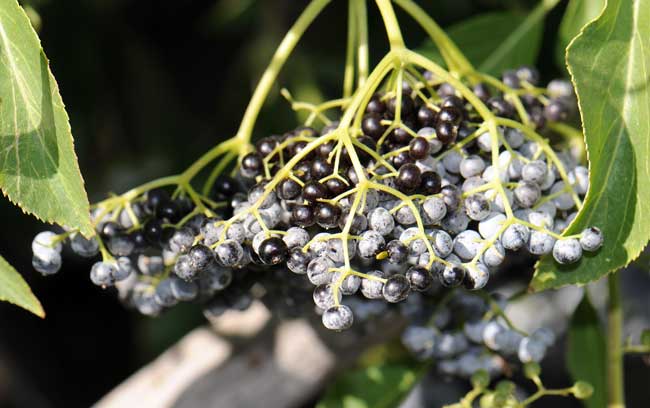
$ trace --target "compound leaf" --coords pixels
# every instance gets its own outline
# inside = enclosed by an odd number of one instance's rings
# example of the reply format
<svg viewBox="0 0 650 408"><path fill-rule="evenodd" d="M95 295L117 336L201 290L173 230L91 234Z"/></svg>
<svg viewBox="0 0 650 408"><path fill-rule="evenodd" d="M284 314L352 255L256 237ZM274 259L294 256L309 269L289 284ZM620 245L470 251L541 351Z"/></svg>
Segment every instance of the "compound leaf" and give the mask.
<svg viewBox="0 0 650 408"><path fill-rule="evenodd" d="M582 209L565 234L575 234L592 225L601 228L605 237L605 244L596 254L586 254L577 264L561 267L549 255L539 261L531 285L536 291L570 284L586 284L626 265L637 257L650 239L650 137L650 17L650 2L642 0L609 0L608 5L599 18L585 27L580 35L574 39L568 49L568 65L577 93L590 164L590 187Z"/></svg>
<svg viewBox="0 0 650 408"><path fill-rule="evenodd" d="M556 45L556 54L555 56L557 65L561 67L566 67L566 49L571 41L580 31L584 26L598 16L605 4L605 0L570 0L567 6L558 31L558 37Z"/></svg>
<svg viewBox="0 0 650 408"><path fill-rule="evenodd" d="M317 404L316 408L388 408L396 406L402 401L417 382L424 370L419 367L406 364L390 363L383 363L359 369L355 369L344 372L328 389L323 399Z"/></svg>
<svg viewBox="0 0 650 408"><path fill-rule="evenodd" d="M89 217L89 205L75 154L69 121L57 86L38 38L24 12L15 0L3 0L0 4L0 187L6 196L25 211L40 219L80 229L86 236L93 233Z"/></svg>
<svg viewBox="0 0 650 408"><path fill-rule="evenodd" d="M591 384L594 390L592 396L584 401L585 405L589 408L597 408L606 406L606 392L607 388L606 379L606 343L598 316L590 301L586 292L583 299L576 309L570 323L568 334L567 365L569 372L574 380L586 381Z"/></svg>
<svg viewBox="0 0 650 408"><path fill-rule="evenodd" d="M45 313L39 301L34 295L27 284L19 273L0 255L0 301L4 301L12 303L27 310L40 317L44 317Z"/></svg>
<svg viewBox="0 0 650 408"><path fill-rule="evenodd" d="M543 31L543 21L546 13L557 4L559 0L547 0L542 2L527 15L508 11L504 12L491 12L476 16L451 26L446 30L448 35L458 46L471 63L475 65L479 71L499 76L506 69L535 64L541 44ZM443 61L435 45L429 39L418 51L429 58L439 63Z"/></svg>

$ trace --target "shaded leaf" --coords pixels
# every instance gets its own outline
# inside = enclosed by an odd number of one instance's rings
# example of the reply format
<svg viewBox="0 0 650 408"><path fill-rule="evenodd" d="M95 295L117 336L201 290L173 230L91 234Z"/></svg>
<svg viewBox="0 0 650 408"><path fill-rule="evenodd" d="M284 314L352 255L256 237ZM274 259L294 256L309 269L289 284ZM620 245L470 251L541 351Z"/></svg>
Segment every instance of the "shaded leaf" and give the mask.
<svg viewBox="0 0 650 408"><path fill-rule="evenodd" d="M565 57L566 55L566 48L574 37L576 36L585 25L597 17L605 5L605 0L570 0L568 4L558 31L558 38L556 44L556 62L559 67L566 68L566 62Z"/></svg>
<svg viewBox="0 0 650 408"><path fill-rule="evenodd" d="M0 255L0 301L6 301L21 307L40 317L44 317L45 313L40 303L20 274Z"/></svg>
<svg viewBox="0 0 650 408"><path fill-rule="evenodd" d="M385 408L397 406L403 400L425 371L420 365L415 364L411 365L404 363L384 363L360 369L355 369L344 372L328 389L323 399L317 404L317 408Z"/></svg>
<svg viewBox="0 0 650 408"><path fill-rule="evenodd" d="M93 233L89 217L89 206L76 158L68 118L56 83L49 69L48 62L42 50L40 42L27 17L15 0L5 0L0 3L0 187L5 195L24 210L43 220L78 228L87 236Z"/></svg>
<svg viewBox="0 0 650 408"><path fill-rule="evenodd" d="M648 86L650 79L650 2L639 0L610 0L605 10L598 19L588 25L568 48L568 66L576 88L590 164L590 186L583 208L564 235L579 233L588 226L595 226L602 229L605 239L603 247L596 254L586 254L577 264L560 266L548 255L538 262L531 286L536 290L558 287L569 284L586 284L626 265L637 257L650 239L650 123L650 94Z"/></svg>
<svg viewBox="0 0 650 408"><path fill-rule="evenodd" d="M541 2L536 8L527 15L513 12L495 12L487 13L473 17L450 27L446 30L449 36L463 52L470 62L481 71L489 74L498 75L507 69L514 68L524 65L531 65L535 63L541 44L543 29L543 21L546 13L557 4L559 0L547 0ZM434 61L441 64L443 60L434 44L429 39L418 51Z"/></svg>
<svg viewBox="0 0 650 408"><path fill-rule="evenodd" d="M607 388L606 379L606 343L598 316L590 301L586 291L582 300L576 309L570 323L568 334L568 343L566 356L568 369L574 381L587 381L594 389L592 396L583 402L588 408L598 408L606 406L607 399L606 392Z"/></svg>

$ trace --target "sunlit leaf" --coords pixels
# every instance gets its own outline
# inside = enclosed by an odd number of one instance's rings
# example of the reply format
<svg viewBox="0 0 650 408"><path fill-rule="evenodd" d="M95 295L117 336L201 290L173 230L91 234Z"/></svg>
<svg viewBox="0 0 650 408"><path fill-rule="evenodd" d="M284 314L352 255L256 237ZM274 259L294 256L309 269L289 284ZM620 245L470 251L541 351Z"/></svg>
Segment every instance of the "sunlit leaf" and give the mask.
<svg viewBox="0 0 650 408"><path fill-rule="evenodd" d="M601 227L605 237L604 246L595 254L586 254L577 264L560 266L548 255L538 263L531 287L538 290L572 284L586 284L626 265L637 257L650 239L650 123L650 94L649 90L650 72L650 1L610 0L603 14L595 21L587 26L571 44L568 51L568 66L576 88L590 164L590 187L582 210L565 234L578 233L588 226Z"/></svg>
<svg viewBox="0 0 650 408"><path fill-rule="evenodd" d="M81 229L84 234L89 235L93 233L89 217L89 205L77 162L68 118L55 80L49 69L48 62L28 18L15 0L3 0L0 4L0 187L6 196L25 211L43 220Z"/></svg>

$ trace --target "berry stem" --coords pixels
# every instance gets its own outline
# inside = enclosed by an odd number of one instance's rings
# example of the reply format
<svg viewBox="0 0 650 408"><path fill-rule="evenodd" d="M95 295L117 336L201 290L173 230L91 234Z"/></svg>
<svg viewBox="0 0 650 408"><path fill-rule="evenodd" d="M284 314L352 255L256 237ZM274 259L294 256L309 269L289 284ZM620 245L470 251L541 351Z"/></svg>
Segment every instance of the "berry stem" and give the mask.
<svg viewBox="0 0 650 408"><path fill-rule="evenodd" d="M624 389L623 354L622 336L623 314L621 303L619 273L613 273L608 278L608 290L609 298L607 312L607 369L608 391L608 408L624 408L625 404Z"/></svg>

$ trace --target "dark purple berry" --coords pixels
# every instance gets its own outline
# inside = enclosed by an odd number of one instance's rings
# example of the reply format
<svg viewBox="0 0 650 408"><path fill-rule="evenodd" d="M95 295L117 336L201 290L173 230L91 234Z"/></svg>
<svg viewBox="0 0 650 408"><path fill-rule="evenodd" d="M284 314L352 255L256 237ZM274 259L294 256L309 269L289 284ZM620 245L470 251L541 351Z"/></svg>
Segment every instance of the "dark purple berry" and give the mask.
<svg viewBox="0 0 650 408"><path fill-rule="evenodd" d="M418 188L420 184L421 180L421 173L419 168L414 164L406 164L401 166L395 181L396 185L400 191L405 192L411 192Z"/></svg>
<svg viewBox="0 0 650 408"><path fill-rule="evenodd" d="M286 245L282 239L277 237L272 237L265 240L260 244L258 252L261 260L266 264L272 265L276 265L281 263L287 259L288 253L288 249Z"/></svg>

